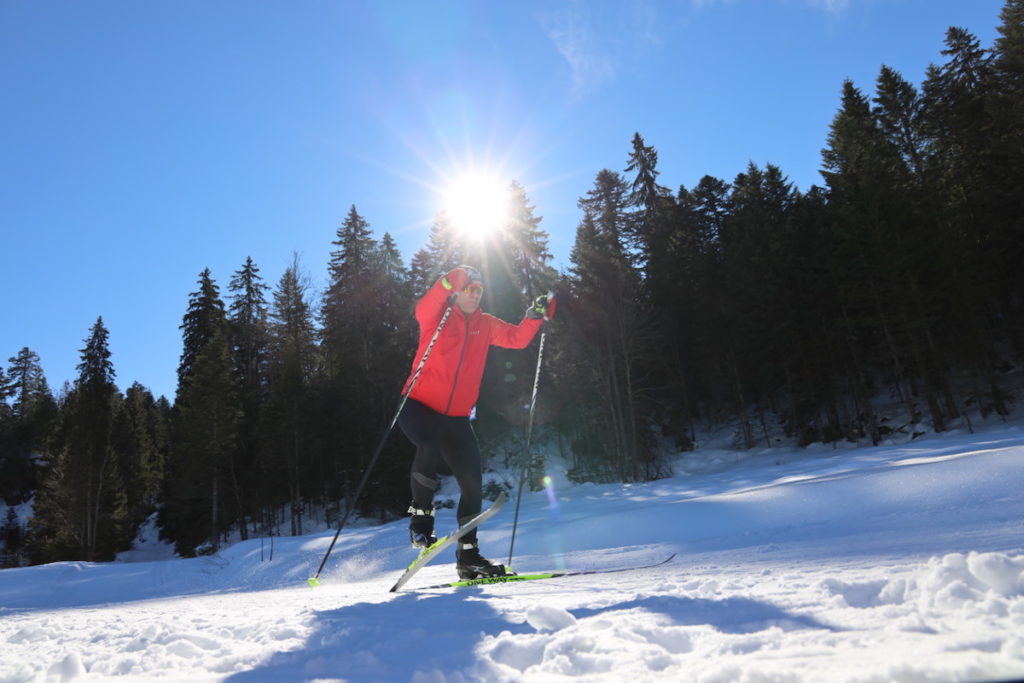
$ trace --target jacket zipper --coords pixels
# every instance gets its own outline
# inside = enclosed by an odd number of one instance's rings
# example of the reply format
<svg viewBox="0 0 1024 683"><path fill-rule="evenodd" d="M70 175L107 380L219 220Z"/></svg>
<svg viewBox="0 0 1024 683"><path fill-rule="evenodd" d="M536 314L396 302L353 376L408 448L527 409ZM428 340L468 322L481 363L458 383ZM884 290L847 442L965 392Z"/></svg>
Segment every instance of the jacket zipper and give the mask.
<svg viewBox="0 0 1024 683"><path fill-rule="evenodd" d="M459 361L457 365L452 388L447 406L445 411L445 415L449 414L456 390L458 385L458 381L466 350L470 334L470 321L467 316L466 323L466 330L461 351Z"/></svg>

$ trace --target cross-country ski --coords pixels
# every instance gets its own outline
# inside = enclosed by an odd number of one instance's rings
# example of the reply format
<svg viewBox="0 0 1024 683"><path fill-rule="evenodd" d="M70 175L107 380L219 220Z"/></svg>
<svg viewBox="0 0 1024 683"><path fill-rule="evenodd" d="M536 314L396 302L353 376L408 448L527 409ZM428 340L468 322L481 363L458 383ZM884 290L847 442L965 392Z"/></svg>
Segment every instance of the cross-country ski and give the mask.
<svg viewBox="0 0 1024 683"><path fill-rule="evenodd" d="M425 590L511 583L542 580L566 577L574 577L601 574L610 574L631 571L637 571L659 567L671 561L677 555L674 553L667 558L659 562L647 565L613 568L581 570L558 570L549 572L514 574L499 576L468 579L422 587L418 587L417 590Z"/></svg>

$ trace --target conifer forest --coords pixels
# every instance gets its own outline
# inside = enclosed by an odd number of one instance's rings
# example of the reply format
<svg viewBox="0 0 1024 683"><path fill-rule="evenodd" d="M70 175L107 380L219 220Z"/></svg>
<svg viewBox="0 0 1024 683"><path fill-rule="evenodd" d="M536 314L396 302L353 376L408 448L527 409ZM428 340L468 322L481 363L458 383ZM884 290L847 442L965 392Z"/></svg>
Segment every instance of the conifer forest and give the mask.
<svg viewBox="0 0 1024 683"><path fill-rule="evenodd" d="M985 417L1009 415L1019 395L1024 339L1024 0L1007 0L991 47L960 28L948 29L941 63L930 66L917 85L882 65L873 84L837 83L837 108L821 153L821 185L798 191L780 167L748 165L730 179L705 176L690 188L659 175L657 143L636 133L578 199L579 220L568 266L560 273L553 266L543 222L526 189L513 181L507 219L493 240L462 243L443 213L436 217L427 243L406 261L391 236L353 206L323 237L333 244L322 293L297 259L274 281L242 252L234 273L211 273L197 256L195 291L182 293L181 351L175 396L158 397L136 382L120 389L102 316L82 335L77 379L57 393L48 385L39 356L29 348L14 349L0 380L0 494L9 507L32 500L31 521L21 525L10 507L2 526L4 567L62 560L108 560L129 547L140 525L155 514L162 533L183 556L215 552L228 536L301 535L313 524L333 524L354 504L362 515L386 522L405 513L412 447L396 428L387 440L363 497L352 495L398 405L416 347L415 301L439 276L463 262L481 269L486 281L484 310L517 323L531 299L550 290L558 297L557 317L544 326L544 354L530 456L523 450L540 335L525 352L492 348L474 425L486 462L510 468L538 468L542 450L562 454L577 481L636 482L665 475L665 457L693 447L701 423L736 424L736 447L764 447L770 431L782 430L801 444L850 440L878 444L895 429L891 406L942 431Z"/></svg>

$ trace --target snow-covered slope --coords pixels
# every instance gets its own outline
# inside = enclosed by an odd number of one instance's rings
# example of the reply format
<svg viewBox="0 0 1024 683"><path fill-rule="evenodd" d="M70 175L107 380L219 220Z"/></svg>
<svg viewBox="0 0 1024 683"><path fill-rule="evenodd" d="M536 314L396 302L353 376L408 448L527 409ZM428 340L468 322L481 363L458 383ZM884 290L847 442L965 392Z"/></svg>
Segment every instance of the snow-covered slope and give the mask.
<svg viewBox="0 0 1024 683"><path fill-rule="evenodd" d="M870 450L765 450L719 473L684 457L675 477L646 484L569 486L557 471L549 489L524 496L514 564L520 570L608 568L651 562L679 552L674 562L652 570L453 590L415 590L454 577L451 556L423 570L401 594L386 591L411 556L403 523L344 531L317 589L306 585L333 533L275 540L274 557L260 539L239 543L212 557L107 564L65 563L0 572L0 681L140 679L274 681L341 679L357 681L677 680L698 681L993 681L1024 676L1024 430L1005 428ZM512 517L510 505L481 532L481 548L494 559L507 559ZM439 513L440 531L455 525L452 512Z"/></svg>

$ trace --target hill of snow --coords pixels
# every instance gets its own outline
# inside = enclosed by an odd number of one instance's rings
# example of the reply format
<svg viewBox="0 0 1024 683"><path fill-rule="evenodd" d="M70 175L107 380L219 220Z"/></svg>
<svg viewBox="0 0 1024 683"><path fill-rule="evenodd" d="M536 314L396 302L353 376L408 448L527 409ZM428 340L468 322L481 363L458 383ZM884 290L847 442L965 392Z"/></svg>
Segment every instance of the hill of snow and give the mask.
<svg viewBox="0 0 1024 683"><path fill-rule="evenodd" d="M71 562L0 571L0 681L90 680L259 681L345 680L360 681L680 680L697 681L995 681L1024 677L1024 429L1003 425L983 432L864 449L768 449L738 456L725 452L680 458L674 477L644 484L569 486L563 472L552 472L552 486L524 496L513 564L522 571L624 567L679 556L658 569L461 589L417 590L455 577L451 554L425 569L398 595L387 591L412 556L403 522L343 531L317 589L307 585L334 533L275 539L271 561L269 542L256 538L196 560L169 559L152 540L110 565ZM482 550L494 559L507 560L513 512L510 504L480 532ZM452 510L441 510L439 532L455 525Z"/></svg>

